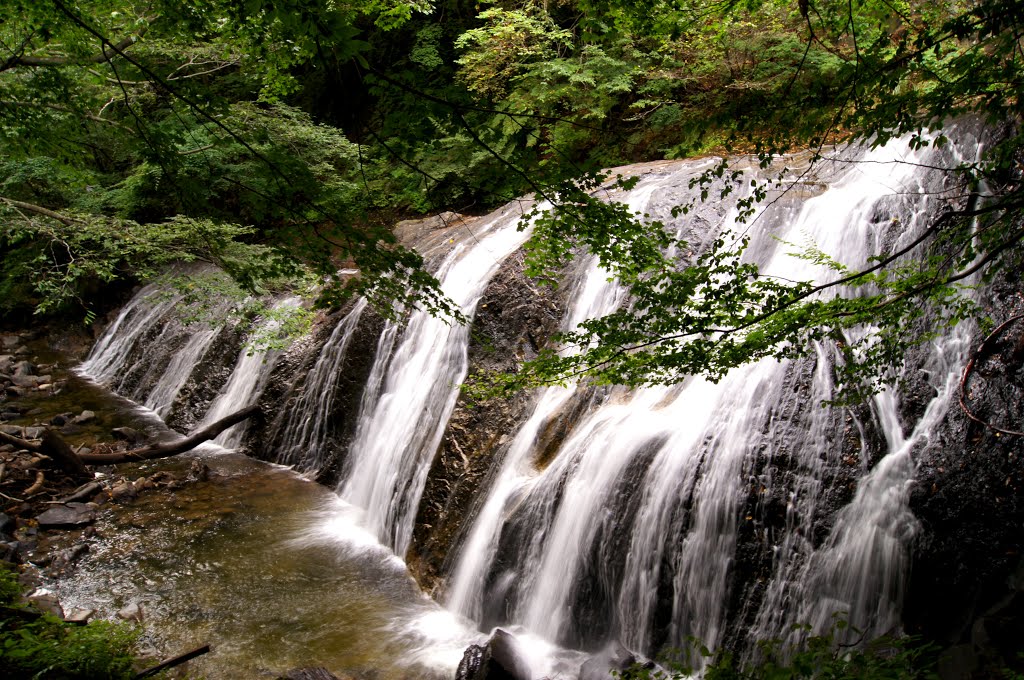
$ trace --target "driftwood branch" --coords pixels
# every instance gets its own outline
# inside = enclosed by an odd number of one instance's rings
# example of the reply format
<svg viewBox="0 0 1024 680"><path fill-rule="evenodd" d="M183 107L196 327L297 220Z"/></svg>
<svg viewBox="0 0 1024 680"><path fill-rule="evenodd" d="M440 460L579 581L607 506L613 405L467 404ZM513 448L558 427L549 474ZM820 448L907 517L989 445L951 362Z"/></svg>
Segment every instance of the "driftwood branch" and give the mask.
<svg viewBox="0 0 1024 680"><path fill-rule="evenodd" d="M105 454L82 454L78 457L85 463L92 464L113 464L169 457L192 449L204 442L214 438L226 429L247 419L259 412L258 405L253 405L229 415L177 441L160 443L147 446L129 451Z"/></svg>
<svg viewBox="0 0 1024 680"><path fill-rule="evenodd" d="M37 453L41 452L40 445L0 431L0 442L10 444L19 448L31 451Z"/></svg>
<svg viewBox="0 0 1024 680"><path fill-rule="evenodd" d="M170 659L143 671L134 676L132 680L139 680L151 677L162 671L179 665L199 656L206 654L211 650L208 644Z"/></svg>
<svg viewBox="0 0 1024 680"><path fill-rule="evenodd" d="M976 360L985 355L988 345L999 336L1013 323L1024 318L1024 314L1019 314L1009 318L989 334L981 343L966 365L959 384L959 404L962 410L969 419L986 427L998 433L1017 436L1024 436L1024 432L1001 428L977 416L968 406L966 402L967 384L975 368Z"/></svg>

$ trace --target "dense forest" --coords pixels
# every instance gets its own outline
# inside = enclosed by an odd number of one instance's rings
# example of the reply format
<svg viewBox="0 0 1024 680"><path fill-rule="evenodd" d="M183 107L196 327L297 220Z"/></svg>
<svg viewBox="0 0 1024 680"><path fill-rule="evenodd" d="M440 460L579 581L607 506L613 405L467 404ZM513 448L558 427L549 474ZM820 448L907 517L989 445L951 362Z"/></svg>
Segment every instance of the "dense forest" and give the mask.
<svg viewBox="0 0 1024 680"><path fill-rule="evenodd" d="M654 0L635 2L572 0L502 3L301 0L232 2L4 0L0 76L2 260L0 305L6 319L55 314L91 321L119 284L152 278L169 262L200 259L216 263L230 276L221 281L187 281L201 299L205 285L249 291L327 281L317 294L326 306L356 292L395 312L412 302L458 318L417 254L397 244L388 227L399 217L445 210L478 213L531 191L558 207L536 222L529 271L549 280L574 253L589 249L632 288L637 303L626 313L593 322L568 339L594 348L573 358L544 357L515 382L557 382L584 371L606 382L671 382L695 371L715 377L744 360L798 353L809 341L872 318L881 330L850 353L849 392L877 382L915 338L903 332L929 301L941 304L948 324L978 314L957 287L973 271L1013 265L1019 256L1020 67L1020 4L1014 0L927 3L884 0L798 2ZM909 145L943 144L942 122L971 114L999 129L997 141L955 172L964 198L927 232L941 236L942 246L896 267L902 253L882 253L867 271L850 271L811 244L804 255L835 267L836 281L819 286L761 278L742 258L743 237L726 238L681 269L665 232L640 225L627 210L594 199L600 169L634 161L731 152L770 155L859 139L875 144L909 133ZM753 186L740 202L752 215L768 187ZM822 291L841 283L863 292L826 301ZM726 159L704 176L739 178ZM342 281L335 275L340 266L357 268L360 276Z"/></svg>

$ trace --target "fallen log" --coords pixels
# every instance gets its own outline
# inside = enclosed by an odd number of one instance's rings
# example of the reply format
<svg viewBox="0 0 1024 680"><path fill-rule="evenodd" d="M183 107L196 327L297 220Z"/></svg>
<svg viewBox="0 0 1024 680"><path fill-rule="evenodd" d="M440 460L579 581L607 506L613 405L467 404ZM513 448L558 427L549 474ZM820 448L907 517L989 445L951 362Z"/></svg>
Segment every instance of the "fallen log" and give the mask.
<svg viewBox="0 0 1024 680"><path fill-rule="evenodd" d="M192 449L204 442L213 439L226 429L247 419L259 412L258 405L252 405L225 417L177 441L159 443L150 445L129 451L101 454L94 453L82 454L78 456L85 464L114 464L163 458L179 454Z"/></svg>

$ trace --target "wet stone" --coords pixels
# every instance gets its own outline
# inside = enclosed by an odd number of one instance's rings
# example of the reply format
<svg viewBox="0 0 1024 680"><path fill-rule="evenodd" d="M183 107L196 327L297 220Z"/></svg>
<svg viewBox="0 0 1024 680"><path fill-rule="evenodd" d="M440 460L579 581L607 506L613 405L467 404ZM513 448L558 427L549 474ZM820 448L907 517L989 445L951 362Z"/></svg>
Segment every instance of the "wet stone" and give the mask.
<svg viewBox="0 0 1024 680"><path fill-rule="evenodd" d="M141 623L144 617L143 608L139 602L132 602L117 612L117 617L123 620Z"/></svg>
<svg viewBox="0 0 1024 680"><path fill-rule="evenodd" d="M82 526L92 523L96 518L95 510L90 505L83 503L69 503L63 506L57 506L46 511L35 518L40 528L66 528Z"/></svg>
<svg viewBox="0 0 1024 680"><path fill-rule="evenodd" d="M39 611L52 614L60 618L64 619L64 613L57 597L51 592L44 589L41 589L28 596L27 600L35 606Z"/></svg>
<svg viewBox="0 0 1024 680"><path fill-rule="evenodd" d="M131 482L125 481L114 485L110 490L110 496L112 501L119 503L126 503L134 500L138 497L138 492L135 487Z"/></svg>
<svg viewBox="0 0 1024 680"><path fill-rule="evenodd" d="M34 372L34 368L30 362L23 360L14 364L13 369L13 377L28 376L32 376Z"/></svg>
<svg viewBox="0 0 1024 680"><path fill-rule="evenodd" d="M75 424L83 424L91 421L95 419L96 415L94 411L88 410L83 410L79 415L73 418L71 422Z"/></svg>
<svg viewBox="0 0 1024 680"><path fill-rule="evenodd" d="M79 624L87 623L96 613L96 609L88 609L76 608L66 615L64 619L67 622Z"/></svg>

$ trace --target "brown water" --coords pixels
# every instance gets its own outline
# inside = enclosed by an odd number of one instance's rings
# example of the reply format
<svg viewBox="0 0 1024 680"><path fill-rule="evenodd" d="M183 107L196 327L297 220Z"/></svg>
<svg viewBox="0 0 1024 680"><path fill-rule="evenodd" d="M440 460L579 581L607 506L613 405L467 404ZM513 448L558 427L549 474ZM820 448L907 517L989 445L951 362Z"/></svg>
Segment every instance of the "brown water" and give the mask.
<svg viewBox="0 0 1024 680"><path fill-rule="evenodd" d="M376 678L453 677L462 649L476 637L420 592L400 561L381 547L345 535L356 531L339 518L338 502L332 493L282 468L262 464L233 453L200 454L211 469L210 481L191 484L169 496L164 492L143 494L133 505L108 507L97 524L99 535L73 575L54 587L66 608L95 608L107 618L134 601L142 605L149 642L165 657L208 643L214 651L191 664L192 673L211 678L264 678L297 666L322 665L336 672ZM168 465L151 464L141 473L149 474Z"/></svg>

